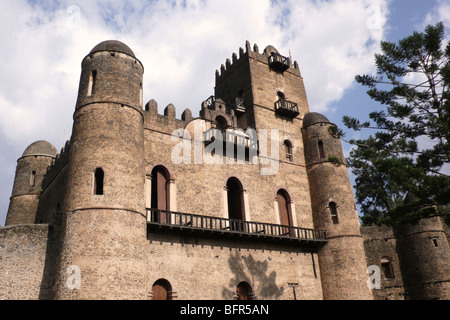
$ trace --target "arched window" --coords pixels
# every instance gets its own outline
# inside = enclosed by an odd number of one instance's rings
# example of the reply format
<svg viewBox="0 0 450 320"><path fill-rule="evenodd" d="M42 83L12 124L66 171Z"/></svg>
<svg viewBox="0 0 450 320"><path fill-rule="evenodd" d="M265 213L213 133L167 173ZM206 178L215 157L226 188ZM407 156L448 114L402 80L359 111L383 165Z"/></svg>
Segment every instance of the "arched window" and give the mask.
<svg viewBox="0 0 450 320"><path fill-rule="evenodd" d="M104 172L102 168L98 168L95 170L94 177L94 195L103 195L104 193Z"/></svg>
<svg viewBox="0 0 450 320"><path fill-rule="evenodd" d="M338 216L337 205L335 202L330 202L329 204L329 208L331 217L333 224L339 224L339 220Z"/></svg>
<svg viewBox="0 0 450 320"><path fill-rule="evenodd" d="M290 227L293 226L292 220L291 205L291 200L289 194L284 190L282 189L278 191L277 195L278 209L279 211L280 225L286 226ZM288 228L282 228L282 234L285 235L289 235L290 233L290 229Z"/></svg>
<svg viewBox="0 0 450 320"><path fill-rule="evenodd" d="M226 119L222 116L217 116L215 120L216 122L216 128L224 133L228 127L228 124Z"/></svg>
<svg viewBox="0 0 450 320"><path fill-rule="evenodd" d="M319 155L320 159L322 159L326 158L324 147L323 141L319 140L321 141L318 141L318 147Z"/></svg>
<svg viewBox="0 0 450 320"><path fill-rule="evenodd" d="M392 260L390 257L384 256L386 257L382 257L381 262L381 267L383 271L384 277L387 279L394 279L395 277Z"/></svg>
<svg viewBox="0 0 450 320"><path fill-rule="evenodd" d="M232 230L239 231L243 231L243 225L239 221L245 221L245 214L243 192L243 188L241 183L238 179L234 178L230 178L227 183L227 191L228 211L228 215L230 219L235 220L230 226Z"/></svg>
<svg viewBox="0 0 450 320"><path fill-rule="evenodd" d="M278 91L277 94L277 95L280 100L284 100L286 99L285 95L282 91Z"/></svg>
<svg viewBox="0 0 450 320"><path fill-rule="evenodd" d="M236 293L236 300L244 300L242 301L249 300L254 300L254 294L252 289L250 285L246 282L242 282L237 286Z"/></svg>
<svg viewBox="0 0 450 320"><path fill-rule="evenodd" d="M152 170L152 174L151 176L152 180L151 195L151 208L161 210L164 212L153 212L152 222L164 223L168 222L166 218L167 214L164 213L169 210L169 178L170 176L166 168L161 166L157 166Z"/></svg>
<svg viewBox="0 0 450 320"><path fill-rule="evenodd" d="M284 143L285 155L287 160L291 162L293 162L293 148L292 144L289 140L285 140Z"/></svg>
<svg viewBox="0 0 450 320"><path fill-rule="evenodd" d="M152 287L152 300L172 300L172 287L169 281L168 281L164 279L160 279L154 283Z"/></svg>

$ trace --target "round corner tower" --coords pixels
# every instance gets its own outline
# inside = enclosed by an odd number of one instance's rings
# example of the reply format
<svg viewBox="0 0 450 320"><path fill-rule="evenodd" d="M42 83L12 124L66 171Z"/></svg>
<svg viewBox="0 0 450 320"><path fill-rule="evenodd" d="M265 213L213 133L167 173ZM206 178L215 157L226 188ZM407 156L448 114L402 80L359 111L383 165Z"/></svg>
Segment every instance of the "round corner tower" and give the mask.
<svg viewBox="0 0 450 320"><path fill-rule="evenodd" d="M57 149L50 143L46 141L37 141L27 147L23 154L18 160L12 194L10 201L6 222L6 226L21 224L32 224L37 223L36 218L36 214L39 201L39 196L41 192L43 180L48 168L57 156Z"/></svg>
<svg viewBox="0 0 450 320"><path fill-rule="evenodd" d="M319 250L319 255L323 292L324 299L335 300L353 300L357 299L372 300L373 296L367 285L368 272L362 237L353 194L346 166L334 164L328 160L329 155L345 160L339 139L333 138L329 132L329 128L333 126L326 117L318 113L309 113L304 117L302 129L304 142L306 163L311 195L311 203L315 228L327 231L328 243Z"/></svg>
<svg viewBox="0 0 450 320"><path fill-rule="evenodd" d="M146 299L145 283L144 244L146 237L146 225L144 195L144 181L145 173L142 98L143 66L129 47L118 41L105 41L96 46L83 61L78 97L75 113L68 166L68 180L66 197L63 204L63 231L60 266L55 298L60 299ZM79 287L74 289L66 284L71 270L80 270Z"/></svg>
<svg viewBox="0 0 450 320"><path fill-rule="evenodd" d="M429 216L416 221L411 221L394 224L393 228L396 241L396 247L399 257L403 282L405 289L406 300L450 300L450 248L444 228L444 223L440 216ZM405 206L411 205L418 200L413 194L408 193L404 201Z"/></svg>

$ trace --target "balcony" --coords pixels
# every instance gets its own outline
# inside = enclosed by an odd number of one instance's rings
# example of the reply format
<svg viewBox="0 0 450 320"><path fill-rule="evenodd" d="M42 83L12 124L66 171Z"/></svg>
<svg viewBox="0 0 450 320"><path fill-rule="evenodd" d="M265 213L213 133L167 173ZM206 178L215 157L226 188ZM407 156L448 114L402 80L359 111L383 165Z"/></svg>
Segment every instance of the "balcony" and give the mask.
<svg viewBox="0 0 450 320"><path fill-rule="evenodd" d="M299 114L300 116L299 108L298 104L284 99L281 99L275 103L275 111L277 114L291 118L296 118Z"/></svg>
<svg viewBox="0 0 450 320"><path fill-rule="evenodd" d="M258 241L303 245L302 246L314 248L327 242L327 235L326 231L263 223L213 217L204 216L153 209L147 209L147 223L149 232L171 232L193 234L201 235L211 237L238 239L244 239Z"/></svg>
<svg viewBox="0 0 450 320"><path fill-rule="evenodd" d="M274 52L269 56L269 66L273 69L283 72L289 69L291 64L290 59Z"/></svg>
<svg viewBox="0 0 450 320"><path fill-rule="evenodd" d="M231 103L231 107L235 112L235 114L241 114L246 112L246 108L244 104L244 99L242 98L237 98Z"/></svg>

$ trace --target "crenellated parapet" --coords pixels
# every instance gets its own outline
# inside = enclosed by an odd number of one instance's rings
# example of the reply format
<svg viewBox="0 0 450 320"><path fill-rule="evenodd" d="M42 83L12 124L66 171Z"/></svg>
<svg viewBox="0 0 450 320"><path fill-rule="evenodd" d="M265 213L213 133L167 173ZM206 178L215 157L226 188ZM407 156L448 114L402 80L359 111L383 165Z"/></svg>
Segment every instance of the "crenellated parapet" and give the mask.
<svg viewBox="0 0 450 320"><path fill-rule="evenodd" d="M65 146L61 149L60 153L58 153L52 163L47 169L42 185L42 189L45 190L55 178L62 170L67 164L69 159L70 141L66 141Z"/></svg>
<svg viewBox="0 0 450 320"><path fill-rule="evenodd" d="M246 41L245 49L241 47L238 54L233 52L231 59L227 59L225 63L221 65L220 69L216 70L216 83L219 83L235 70L242 63L248 59L253 59L270 66L273 71L278 72L289 72L301 76L298 61L292 61L291 58L281 55L276 48L270 45L265 48L260 54L258 45L255 43L252 49L250 42Z"/></svg>
<svg viewBox="0 0 450 320"><path fill-rule="evenodd" d="M144 128L149 129L155 129L160 131L175 130L179 128L184 128L186 124L193 120L194 118L190 109L185 109L181 115L181 119L177 119L176 114L176 107L172 104L167 105L164 111L161 115L158 110L158 103L152 98L145 106L144 113L144 120L145 118Z"/></svg>

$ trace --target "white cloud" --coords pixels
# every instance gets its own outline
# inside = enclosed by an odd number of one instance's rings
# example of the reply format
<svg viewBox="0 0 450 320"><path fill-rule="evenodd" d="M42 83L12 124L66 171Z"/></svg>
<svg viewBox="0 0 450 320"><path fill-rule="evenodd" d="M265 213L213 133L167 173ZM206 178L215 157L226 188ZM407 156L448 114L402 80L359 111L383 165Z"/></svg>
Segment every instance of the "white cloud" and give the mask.
<svg viewBox="0 0 450 320"><path fill-rule="evenodd" d="M352 85L355 74L369 72L373 69L373 55L383 34L388 10L388 0L273 1L267 0L178 0L174 1L158 0L153 1L137 0L121 1L93 0L80 0L76 2L65 0L48 2L53 6L38 5L46 2L19 0L1 0L0 5L0 37L2 41L0 71L0 139L6 155L12 165L28 145L37 140L45 139L61 148L70 135L82 60L97 43L109 39L117 39L127 43L145 66L144 89L145 102L153 98L159 103L161 112L170 102L176 106L178 117L185 108L190 108L197 116L202 101L213 93L215 70L249 40L252 44L257 43L262 51L266 45L272 44L287 56L290 50L294 59L298 61L305 80L311 110L324 112L331 102L339 100L345 91ZM0 225L6 212L14 173L2 178L0 206Z"/></svg>
<svg viewBox="0 0 450 320"><path fill-rule="evenodd" d="M424 22L424 26L428 24L432 24L433 25L437 23L435 22L442 21L447 28L448 30L450 27L450 3L447 2L449 1L443 0L438 0L436 6L428 13Z"/></svg>
<svg viewBox="0 0 450 320"><path fill-rule="evenodd" d="M311 109L322 112L327 110L328 104L341 98L345 90L353 84L355 75L373 70L373 57L379 46L379 42L382 38L388 12L387 1L360 1L356 0L324 1L313 2L309 1L298 2L291 0L286 3L291 8L290 21L285 31L289 37L284 45L292 50L294 56L298 59L305 81Z"/></svg>

